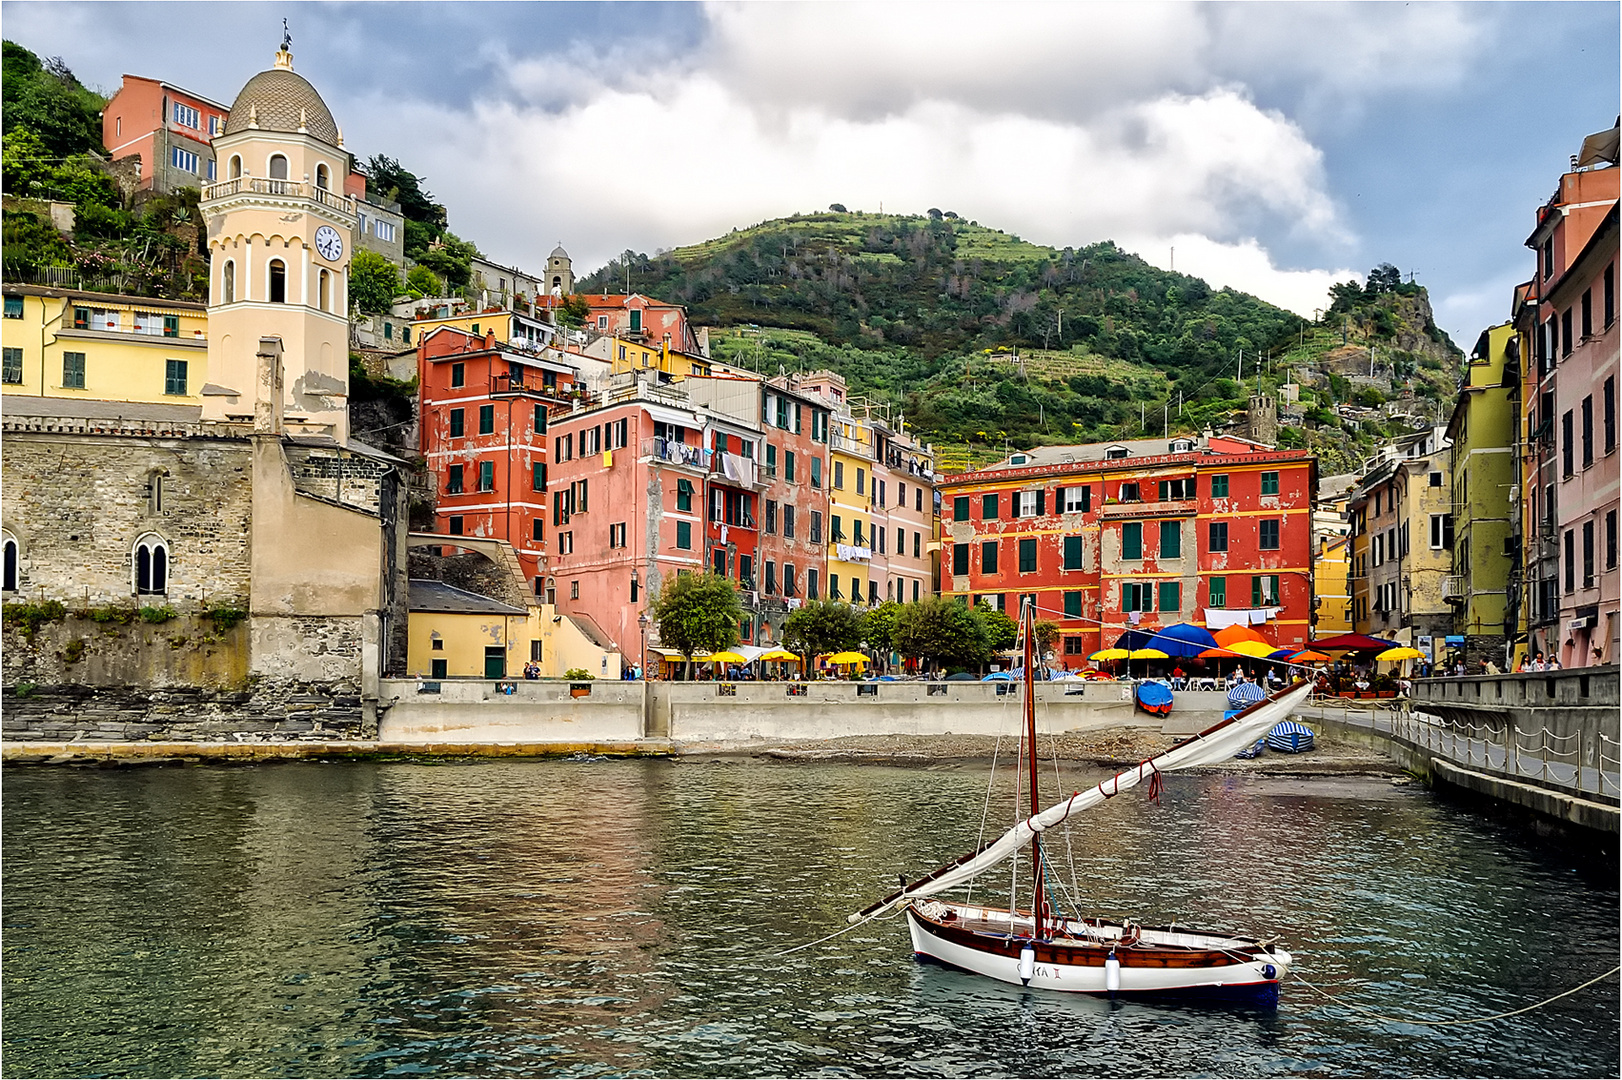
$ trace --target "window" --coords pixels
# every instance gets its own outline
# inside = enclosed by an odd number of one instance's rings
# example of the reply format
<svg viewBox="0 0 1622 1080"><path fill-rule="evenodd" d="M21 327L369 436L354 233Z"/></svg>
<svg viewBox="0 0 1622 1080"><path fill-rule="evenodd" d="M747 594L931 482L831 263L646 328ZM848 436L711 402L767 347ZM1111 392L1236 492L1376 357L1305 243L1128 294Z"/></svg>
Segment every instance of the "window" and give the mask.
<svg viewBox="0 0 1622 1080"><path fill-rule="evenodd" d="M956 496L954 499L954 508L953 519L956 521L968 521L970 518L970 500L968 496Z"/></svg>
<svg viewBox="0 0 1622 1080"><path fill-rule="evenodd" d="M480 461L478 465L479 484L478 491L483 492L489 492L494 490L493 477L494 461Z"/></svg>
<svg viewBox="0 0 1622 1080"><path fill-rule="evenodd" d="M691 523L679 520L676 524L676 547L680 550L692 550L691 529Z"/></svg>
<svg viewBox="0 0 1622 1080"><path fill-rule="evenodd" d="M1221 608L1226 606L1226 577L1219 577L1208 578L1208 607Z"/></svg>
<svg viewBox="0 0 1622 1080"><path fill-rule="evenodd" d="M275 154L268 160L268 177L273 180L288 180L288 162L286 156L279 154Z"/></svg>
<svg viewBox="0 0 1622 1080"><path fill-rule="evenodd" d="M464 465L457 464L448 466L447 471L447 483L446 490L447 494L458 494L464 491Z"/></svg>
<svg viewBox="0 0 1622 1080"><path fill-rule="evenodd" d="M63 365L62 388L86 389L86 369L85 354L81 352L63 352Z"/></svg>
<svg viewBox="0 0 1622 1080"><path fill-rule="evenodd" d="M172 118L175 124L195 129L201 129L201 117L199 112L196 108L176 101L172 106Z"/></svg>
<svg viewBox="0 0 1622 1080"><path fill-rule="evenodd" d="M464 519L462 515L453 515L448 518L448 531L450 535L463 535L464 525Z"/></svg>
<svg viewBox="0 0 1622 1080"><path fill-rule="evenodd" d="M1181 558L1181 521L1161 521L1160 526L1160 537L1159 558L1166 559Z"/></svg>
<svg viewBox="0 0 1622 1080"><path fill-rule="evenodd" d="M691 512L692 507L691 503L694 490L692 483L684 478L678 480L676 494L676 509L685 512Z"/></svg>
<svg viewBox="0 0 1622 1080"><path fill-rule="evenodd" d="M843 520L841 515L832 515L830 522L830 541L836 543L840 543L844 541Z"/></svg>
<svg viewBox="0 0 1622 1080"><path fill-rule="evenodd" d="M373 221L373 233L377 239L386 242L394 242L396 235L396 227L394 223L379 219Z"/></svg>
<svg viewBox="0 0 1622 1080"><path fill-rule="evenodd" d="M269 301L273 303L286 303L286 270L285 265L280 259L269 262Z"/></svg>
<svg viewBox="0 0 1622 1080"><path fill-rule="evenodd" d="M1264 550L1277 550L1280 546L1279 528L1280 523L1277 519L1264 519L1259 522L1259 549Z"/></svg>
<svg viewBox="0 0 1622 1080"><path fill-rule="evenodd" d="M544 521L542 517L537 517L532 520L532 542L539 545L544 539Z"/></svg>
<svg viewBox="0 0 1622 1080"><path fill-rule="evenodd" d="M1252 587L1252 606L1279 606L1279 575L1256 575L1251 577Z"/></svg>
<svg viewBox="0 0 1622 1080"><path fill-rule="evenodd" d="M777 475L778 449L775 444L767 443L765 450L765 472L767 476L775 478Z"/></svg>
<svg viewBox="0 0 1622 1080"><path fill-rule="evenodd" d="M1583 293L1581 300L1581 321L1580 326L1581 338L1585 339L1591 336L1593 331L1592 290L1591 288Z"/></svg>
<svg viewBox="0 0 1622 1080"><path fill-rule="evenodd" d="M1164 581L1159 583L1157 608L1162 612L1175 612L1181 609L1180 592L1180 582L1174 581Z"/></svg>
<svg viewBox="0 0 1622 1080"><path fill-rule="evenodd" d="M546 406L542 404L536 404L534 408L533 428L536 435L544 435L547 430L547 419Z"/></svg>
<svg viewBox="0 0 1622 1080"><path fill-rule="evenodd" d="M1604 452L1608 454L1614 451L1617 446L1616 387L1615 375L1605 379L1602 391L1602 404L1603 446Z"/></svg>
<svg viewBox="0 0 1622 1080"><path fill-rule="evenodd" d="M859 466L856 470L856 494L865 494L865 470Z"/></svg>
<svg viewBox="0 0 1622 1080"><path fill-rule="evenodd" d="M465 417L463 408L455 408L450 410L448 415L449 425L449 437L454 438L462 437L465 432Z"/></svg>
<svg viewBox="0 0 1622 1080"><path fill-rule="evenodd" d="M1228 551L1228 524L1224 522L1210 522L1208 528L1208 551L1212 553L1219 553Z"/></svg>
<svg viewBox="0 0 1622 1080"><path fill-rule="evenodd" d="M554 461L565 462L573 459L574 437L572 433L554 437Z"/></svg>
<svg viewBox="0 0 1622 1080"><path fill-rule="evenodd" d="M1170 480L1162 480L1157 483L1157 501L1181 500L1194 497L1194 482L1192 478L1181 478Z"/></svg>
<svg viewBox="0 0 1622 1080"><path fill-rule="evenodd" d="M198 171L199 158L197 154L181 147L177 146L171 148L170 161L171 167L195 175Z"/></svg>
<svg viewBox="0 0 1622 1080"><path fill-rule="evenodd" d="M493 404L480 405L478 412L478 434L492 434L494 430L494 408Z"/></svg>
<svg viewBox="0 0 1622 1080"><path fill-rule="evenodd" d="M1569 593L1575 591L1575 534L1573 530L1565 530L1564 538L1565 591Z"/></svg>
<svg viewBox="0 0 1622 1080"><path fill-rule="evenodd" d="M1603 326L1609 328L1615 320L1615 276L1614 265L1606 265L1603 277Z"/></svg>
<svg viewBox="0 0 1622 1080"><path fill-rule="evenodd" d="M828 594L831 599L843 599L840 583L839 575L830 573L828 577Z"/></svg>
<svg viewBox="0 0 1622 1080"><path fill-rule="evenodd" d="M1229 496L1229 477L1225 474L1211 475L1211 498L1225 498Z"/></svg>
<svg viewBox="0 0 1622 1080"><path fill-rule="evenodd" d="M1105 456L1108 460L1123 459L1129 456L1129 452L1125 447L1113 446L1106 449Z"/></svg>
<svg viewBox="0 0 1622 1080"><path fill-rule="evenodd" d="M1082 614L1082 607L1083 593L1078 591L1071 591L1063 593L1063 607L1064 615L1068 618L1080 618ZM1071 640L1080 640L1078 639L1067 639L1067 643Z"/></svg>
<svg viewBox="0 0 1622 1080"><path fill-rule="evenodd" d="M953 575L958 576L966 576L969 572L969 544L953 544Z"/></svg>
<svg viewBox="0 0 1622 1080"><path fill-rule="evenodd" d="M999 495L995 493L982 495L982 520L996 520L999 512Z"/></svg>
<svg viewBox="0 0 1622 1080"><path fill-rule="evenodd" d="M999 543L995 541L985 541L981 543L982 551L982 574L991 575L998 573L998 557Z"/></svg>
<svg viewBox="0 0 1622 1080"><path fill-rule="evenodd" d="M852 521L854 544L859 547L869 546L864 539L864 531L863 527L864 523L862 519L857 518Z"/></svg>
<svg viewBox="0 0 1622 1080"><path fill-rule="evenodd" d="M915 490L915 512L921 512L922 510L923 489L919 488Z"/></svg>
<svg viewBox="0 0 1622 1080"><path fill-rule="evenodd" d="M169 566L169 557L166 543L159 537L149 534L138 539L133 555L135 592L139 595L161 595L167 593Z"/></svg>
<svg viewBox="0 0 1622 1080"><path fill-rule="evenodd" d="M1567 308L1561 315L1561 354L1562 358L1569 356L1573 350L1573 326L1571 309Z"/></svg>
<svg viewBox="0 0 1622 1080"><path fill-rule="evenodd" d="M1077 570L1082 569L1083 553L1083 538L1079 535L1068 535L1063 538L1063 570Z"/></svg>
<svg viewBox="0 0 1622 1080"><path fill-rule="evenodd" d="M1040 489L1035 491L1023 491L1016 494L1016 516L1023 518L1038 516L1045 513L1045 491Z"/></svg>
<svg viewBox="0 0 1622 1080"><path fill-rule="evenodd" d="M227 304L235 302L235 268L234 261L229 260L224 263L222 282L222 302Z"/></svg>
<svg viewBox="0 0 1622 1080"><path fill-rule="evenodd" d="M1606 514L1606 557L1605 564L1607 571L1616 569L1618 561L1618 511L1613 509Z"/></svg>
<svg viewBox="0 0 1622 1080"><path fill-rule="evenodd" d="M450 387L454 388L459 388L465 386L465 364L461 362L456 362L451 365Z"/></svg>
<svg viewBox="0 0 1622 1080"><path fill-rule="evenodd" d="M588 509L588 479L582 479L570 485L570 513L585 513Z"/></svg>
<svg viewBox="0 0 1622 1080"><path fill-rule="evenodd" d="M813 457L810 461L810 483L813 488L822 488L822 459L819 457ZM792 473L791 467L788 472ZM788 478L792 480L792 475ZM791 463L785 463L791 465Z"/></svg>
<svg viewBox="0 0 1622 1080"><path fill-rule="evenodd" d="M1153 586L1149 583L1123 582L1121 596L1121 610L1125 612L1153 610Z"/></svg>
<svg viewBox="0 0 1622 1080"><path fill-rule="evenodd" d="M775 534L777 530L777 519L778 503L774 500L767 499L765 503L764 524L764 531L768 534Z"/></svg>
<svg viewBox="0 0 1622 1080"><path fill-rule="evenodd" d="M7 384L19 384L23 381L22 366L22 348L4 347L3 352L3 362L0 362L0 382Z"/></svg>
<svg viewBox="0 0 1622 1080"><path fill-rule="evenodd" d="M844 463L836 460L833 464L832 486L834 489L843 490L844 486Z"/></svg>
<svg viewBox="0 0 1622 1080"><path fill-rule="evenodd" d="M1441 488L1443 485L1443 473L1440 471L1433 471L1429 473L1429 486L1433 488Z"/></svg>
<svg viewBox="0 0 1622 1080"><path fill-rule="evenodd" d="M318 276L318 309L325 311L330 310L331 302L330 292L331 275L328 270L321 269Z"/></svg>
<svg viewBox="0 0 1622 1080"><path fill-rule="evenodd" d="M188 362L183 360L166 359L165 390L166 395L186 396L187 392L188 377L187 372Z"/></svg>
<svg viewBox="0 0 1622 1080"><path fill-rule="evenodd" d="M1025 538L1019 540L1018 555L1020 573L1034 573L1037 569L1037 542L1035 538Z"/></svg>
<svg viewBox="0 0 1622 1080"><path fill-rule="evenodd" d="M545 462L532 462L532 491L545 491L547 479L547 466Z"/></svg>
<svg viewBox="0 0 1622 1080"><path fill-rule="evenodd" d="M785 482L792 483L796 482L796 456L794 452L785 450L783 461L783 478ZM820 473L818 467L821 462L817 459L813 459L812 464L813 486L820 486Z"/></svg>
<svg viewBox="0 0 1622 1080"><path fill-rule="evenodd" d="M570 599L575 600L579 600L579 581L577 579L570 582Z"/></svg>
<svg viewBox="0 0 1622 1080"><path fill-rule="evenodd" d="M609 545L611 549L627 547L627 523L615 523L610 525L609 532Z"/></svg>
<svg viewBox="0 0 1622 1080"><path fill-rule="evenodd" d="M769 595L776 595L778 590L776 574L776 562L767 559L764 564L764 591Z"/></svg>
<svg viewBox="0 0 1622 1080"><path fill-rule="evenodd" d="M1582 523L1583 588L1593 587L1595 575L1595 535L1593 519Z"/></svg>
<svg viewBox="0 0 1622 1080"><path fill-rule="evenodd" d="M1581 431L1582 465L1585 469L1593 465L1594 457L1594 420L1593 399L1590 395L1584 397L1581 403Z"/></svg>
<svg viewBox="0 0 1622 1080"><path fill-rule="evenodd" d="M1275 471L1263 471L1260 476L1260 494L1265 495L1279 495L1279 473Z"/></svg>
<svg viewBox="0 0 1622 1080"><path fill-rule="evenodd" d="M3 578L0 578L0 590L11 592L17 591L19 582L19 548L15 539L6 536L3 543Z"/></svg>
<svg viewBox="0 0 1622 1080"><path fill-rule="evenodd" d="M1451 549L1453 545L1453 523L1451 514L1431 514L1429 520L1429 545L1432 550Z"/></svg>
<svg viewBox="0 0 1622 1080"><path fill-rule="evenodd" d="M1135 502L1140 501L1140 488L1138 483L1122 483L1119 488L1119 501L1124 502Z"/></svg>
<svg viewBox="0 0 1622 1080"><path fill-rule="evenodd" d="M1062 488L1062 493L1057 500L1061 505L1063 513L1085 512L1090 510L1090 486Z"/></svg>
<svg viewBox="0 0 1622 1080"><path fill-rule="evenodd" d="M1121 558L1128 560L1138 560L1142 558L1142 522L1129 522L1122 525L1122 545Z"/></svg>
<svg viewBox="0 0 1622 1080"><path fill-rule="evenodd" d="M4 318L23 318L23 298L19 295L6 295L4 299Z"/></svg>

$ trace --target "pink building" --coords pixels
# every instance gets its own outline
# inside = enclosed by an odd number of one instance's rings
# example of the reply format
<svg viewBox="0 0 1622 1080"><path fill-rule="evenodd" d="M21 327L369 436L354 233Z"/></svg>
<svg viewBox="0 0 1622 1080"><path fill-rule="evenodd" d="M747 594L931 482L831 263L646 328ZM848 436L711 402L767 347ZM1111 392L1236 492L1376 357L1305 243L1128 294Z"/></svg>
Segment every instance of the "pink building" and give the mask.
<svg viewBox="0 0 1622 1080"><path fill-rule="evenodd" d="M230 107L160 80L125 74L120 89L112 96L102 114L103 142L111 159L140 158L141 188L164 192L183 187L198 187L217 178L212 138L224 130Z"/></svg>

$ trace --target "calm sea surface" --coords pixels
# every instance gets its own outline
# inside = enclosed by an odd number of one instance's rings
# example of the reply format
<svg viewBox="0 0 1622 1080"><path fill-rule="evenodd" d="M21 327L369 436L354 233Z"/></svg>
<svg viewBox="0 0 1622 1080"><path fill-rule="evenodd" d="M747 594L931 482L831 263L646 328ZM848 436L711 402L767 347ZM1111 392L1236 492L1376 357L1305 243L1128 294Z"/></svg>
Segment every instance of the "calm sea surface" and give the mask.
<svg viewBox="0 0 1622 1080"><path fill-rule="evenodd" d="M1618 1076L1619 998L1616 978L1528 1015L1471 1027L1427 1027L1362 1018L1292 980L1277 1011L1119 1003L1029 992L913 961L901 920L877 923L788 957L773 954L843 927L843 917L891 889L899 871L914 875L973 847L987 788L986 769L654 761L287 764L248 768L6 769L3 786L3 1069L6 1076L843 1075L1257 1075ZM1455 1019L1507 1011L1573 986L1617 963L1619 914L1615 870L1597 872L1412 788L1377 779L1309 781L1252 777L1170 777L1161 807L1134 791L1093 812L1069 840L1088 912L1282 935L1304 978L1363 1007L1396 1018Z"/></svg>

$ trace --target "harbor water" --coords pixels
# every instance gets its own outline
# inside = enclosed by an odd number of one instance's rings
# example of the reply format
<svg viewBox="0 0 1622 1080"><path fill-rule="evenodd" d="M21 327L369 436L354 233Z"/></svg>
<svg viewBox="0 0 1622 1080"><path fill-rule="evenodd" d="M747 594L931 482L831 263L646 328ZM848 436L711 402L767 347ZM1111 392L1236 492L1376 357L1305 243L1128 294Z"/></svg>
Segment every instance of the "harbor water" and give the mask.
<svg viewBox="0 0 1622 1080"><path fill-rule="evenodd" d="M876 922L787 956L782 951L845 928L845 915L978 842L989 771L970 765L923 768L686 759L674 761L460 761L86 769L8 768L3 783L3 1052L7 1076L808 1075L1618 1076L1619 994L1615 976L1531 1013L1478 1025L1417 1026L1511 1011L1571 988L1619 961L1617 875L1440 800L1420 786L1380 777L1308 778L1231 774L1169 776L1158 806L1140 789L1110 801L1049 844L1078 912L1277 936L1298 962L1276 1010L1126 1002L1029 992L913 960L902 920ZM977 895L1006 899L1007 873L977 885ZM993 817L1014 803L998 779Z"/></svg>

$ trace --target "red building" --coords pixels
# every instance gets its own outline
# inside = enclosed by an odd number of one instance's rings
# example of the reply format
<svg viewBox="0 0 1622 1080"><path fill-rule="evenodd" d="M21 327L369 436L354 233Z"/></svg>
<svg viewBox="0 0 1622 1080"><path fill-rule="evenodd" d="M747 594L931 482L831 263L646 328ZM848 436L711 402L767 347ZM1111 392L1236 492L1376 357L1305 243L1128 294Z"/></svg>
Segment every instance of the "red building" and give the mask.
<svg viewBox="0 0 1622 1080"><path fill-rule="evenodd" d="M694 356L704 355L705 351L689 321L684 307L639 295L595 294L581 294L591 310L585 327L602 335L612 336L656 346L668 341L670 349Z"/></svg>
<svg viewBox="0 0 1622 1080"><path fill-rule="evenodd" d="M1309 452L1272 450L1239 438L1181 438L1042 448L1012 455L1004 464L942 479L942 591L1013 612L1023 596L1034 597L1039 617L1059 622L1064 637L1058 662L1073 669L1131 628L1154 629L1183 621L1212 627L1247 622L1278 646L1301 646L1309 638L1314 604L1311 512L1316 490L1316 461Z"/></svg>
<svg viewBox="0 0 1622 1080"><path fill-rule="evenodd" d="M438 488L434 533L502 539L512 544L524 572L541 594L547 524L548 446L549 414L576 382L578 369L504 346L491 333L479 338L454 327L439 327L422 336L417 343L421 406L419 443Z"/></svg>
<svg viewBox="0 0 1622 1080"><path fill-rule="evenodd" d="M229 113L229 107L177 86L157 80L127 74L102 113L103 138L110 160L139 157L140 188L164 192L183 187L198 187L217 179L212 138L223 132Z"/></svg>

